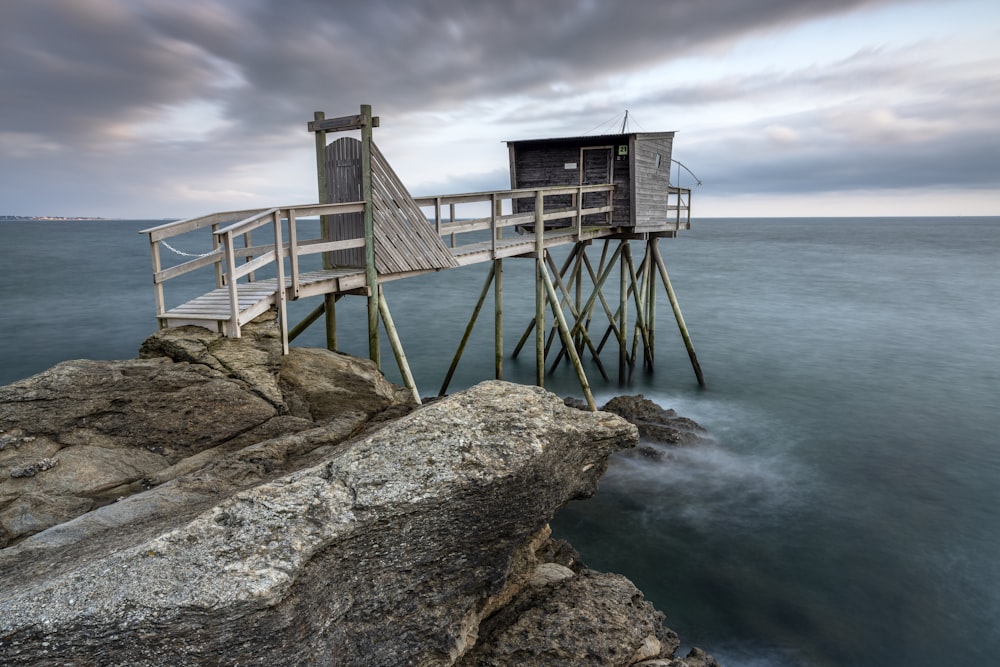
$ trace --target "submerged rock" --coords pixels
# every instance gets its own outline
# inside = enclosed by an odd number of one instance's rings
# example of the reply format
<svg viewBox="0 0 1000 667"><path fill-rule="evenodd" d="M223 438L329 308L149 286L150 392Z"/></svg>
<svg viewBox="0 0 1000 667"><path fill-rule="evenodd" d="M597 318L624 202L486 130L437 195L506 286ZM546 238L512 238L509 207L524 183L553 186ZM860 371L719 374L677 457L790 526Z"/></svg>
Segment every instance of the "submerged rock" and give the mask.
<svg viewBox="0 0 1000 667"><path fill-rule="evenodd" d="M619 396L610 400L601 410L617 414L637 426L641 438L658 443L674 445L688 445L699 444L709 441L708 431L692 419L679 416L673 409L665 409L641 395Z"/></svg>

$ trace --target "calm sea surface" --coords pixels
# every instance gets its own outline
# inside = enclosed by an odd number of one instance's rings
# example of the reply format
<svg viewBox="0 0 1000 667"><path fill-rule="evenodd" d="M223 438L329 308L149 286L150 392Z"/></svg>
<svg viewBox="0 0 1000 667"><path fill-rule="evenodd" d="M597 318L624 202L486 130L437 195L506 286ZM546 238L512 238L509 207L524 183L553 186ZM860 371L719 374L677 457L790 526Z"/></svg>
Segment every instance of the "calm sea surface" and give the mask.
<svg viewBox="0 0 1000 667"><path fill-rule="evenodd" d="M727 665L993 665L1000 647L1000 218L765 219L696 219L692 232L660 243L709 386L699 390L662 292L657 323L657 366L654 374L637 373L630 386L604 385L592 367L589 376L602 402L619 393L640 393L704 424L716 439L712 445L674 451L663 463L616 458L594 499L571 504L555 520L555 534L570 539L591 567L622 572L636 582L685 641L708 649ZM12 382L70 358L131 358L155 326L148 246L138 232L149 221L82 221L78 222L0 222L0 383ZM486 274L480 266L385 285L385 293L423 395L437 392ZM531 262L505 262L505 338L508 355L533 313ZM456 390L492 375L492 307L489 301L451 386ZM364 301L346 298L338 309L343 350L365 355ZM518 360L507 361L507 379L533 381L532 341ZM548 386L562 395L580 393L570 368L563 366ZM176 302L201 290L190 280L167 294ZM294 344L322 346L318 326ZM293 304L293 316L302 317L314 304ZM387 375L398 380L386 346ZM617 352L609 350L605 361L614 369Z"/></svg>

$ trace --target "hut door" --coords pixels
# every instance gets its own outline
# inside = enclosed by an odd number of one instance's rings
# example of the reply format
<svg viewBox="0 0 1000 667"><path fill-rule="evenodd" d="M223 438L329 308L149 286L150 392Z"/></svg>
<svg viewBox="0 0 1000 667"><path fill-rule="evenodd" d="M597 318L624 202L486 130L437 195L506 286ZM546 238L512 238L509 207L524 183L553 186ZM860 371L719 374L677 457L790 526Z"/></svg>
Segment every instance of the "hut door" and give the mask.
<svg viewBox="0 0 1000 667"><path fill-rule="evenodd" d="M323 203L338 203L360 201L362 197L361 142L353 137L343 137L326 146L326 165L328 201ZM362 212L326 216L331 230L331 240L344 240L357 238L364 235L364 220ZM329 252L330 262L335 266L365 267L364 247Z"/></svg>
<svg viewBox="0 0 1000 667"><path fill-rule="evenodd" d="M613 183L613 155L611 146L581 147L580 164L580 185L605 184ZM611 192L595 192L583 194L583 208L606 206L611 205ZM610 224L611 218L611 213L584 215L583 224L588 225Z"/></svg>

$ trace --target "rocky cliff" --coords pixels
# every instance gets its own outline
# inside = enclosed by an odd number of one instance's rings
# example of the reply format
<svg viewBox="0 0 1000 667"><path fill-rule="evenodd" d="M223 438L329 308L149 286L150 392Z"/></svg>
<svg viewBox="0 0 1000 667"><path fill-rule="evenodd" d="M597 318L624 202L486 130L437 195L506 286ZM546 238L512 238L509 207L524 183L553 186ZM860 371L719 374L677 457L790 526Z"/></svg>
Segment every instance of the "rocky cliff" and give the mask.
<svg viewBox="0 0 1000 667"><path fill-rule="evenodd" d="M0 390L0 663L7 665L674 665L712 665L714 660L696 649L682 659L674 657L680 641L627 578L585 569L569 546L549 537L548 521L566 501L592 494L612 452L638 443L636 426L613 414L580 412L536 388L490 381L423 407L410 405L407 392L387 382L369 362L322 350L295 349L281 357L273 323L264 321L248 327L244 338L234 342L195 327L161 332L146 342L137 361L71 361Z"/></svg>

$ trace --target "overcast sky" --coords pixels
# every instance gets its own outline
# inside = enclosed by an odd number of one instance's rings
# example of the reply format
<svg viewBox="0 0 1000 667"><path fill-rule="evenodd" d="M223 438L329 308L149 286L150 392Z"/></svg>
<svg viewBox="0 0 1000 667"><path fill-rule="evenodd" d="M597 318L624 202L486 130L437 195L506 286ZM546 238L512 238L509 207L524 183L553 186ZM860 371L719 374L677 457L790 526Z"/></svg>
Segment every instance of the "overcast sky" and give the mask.
<svg viewBox="0 0 1000 667"><path fill-rule="evenodd" d="M1000 2L993 0L512 0L505 2L442 0L4 0L0 4L0 215L84 215L123 218L183 217L215 211L313 202L317 200L313 140L305 127L316 109L340 117L369 102L382 121L374 138L413 195L508 188L506 140L618 131L625 108L633 131L677 131L673 154L702 180L693 200L697 216L1000 214ZM693 185L691 175L681 172L681 185Z"/></svg>

